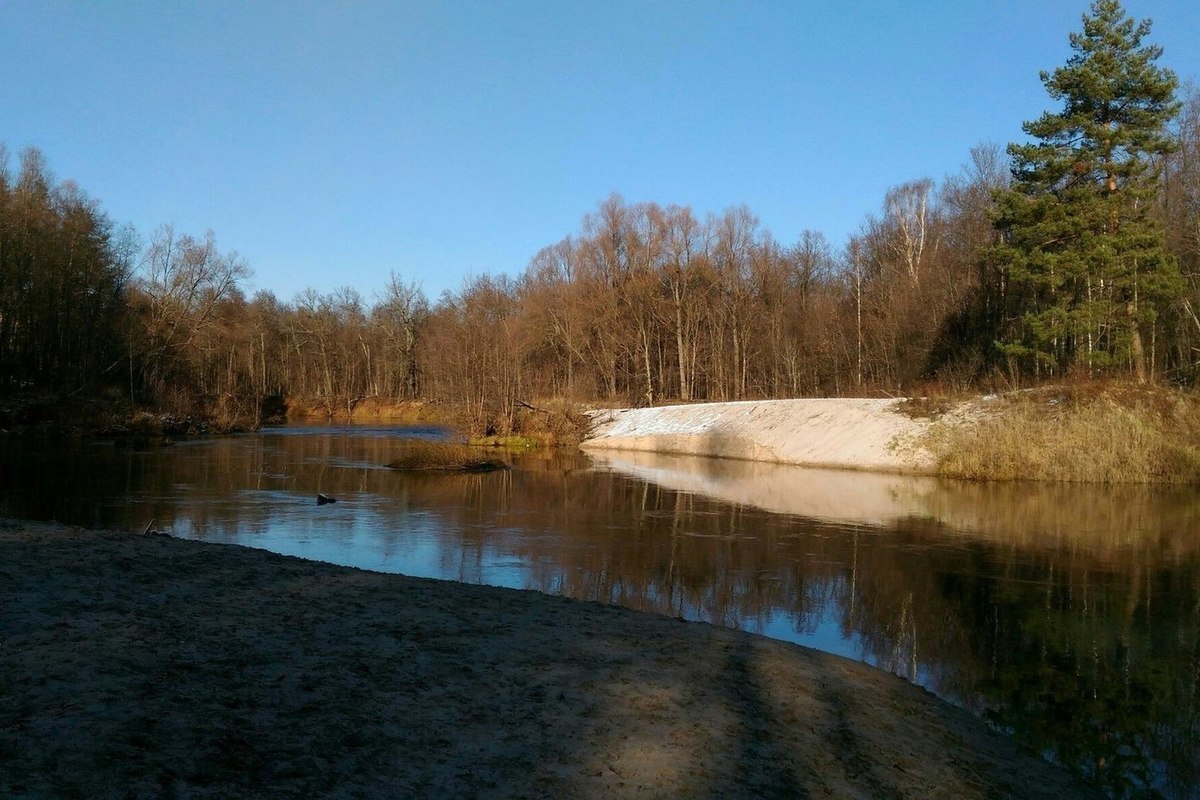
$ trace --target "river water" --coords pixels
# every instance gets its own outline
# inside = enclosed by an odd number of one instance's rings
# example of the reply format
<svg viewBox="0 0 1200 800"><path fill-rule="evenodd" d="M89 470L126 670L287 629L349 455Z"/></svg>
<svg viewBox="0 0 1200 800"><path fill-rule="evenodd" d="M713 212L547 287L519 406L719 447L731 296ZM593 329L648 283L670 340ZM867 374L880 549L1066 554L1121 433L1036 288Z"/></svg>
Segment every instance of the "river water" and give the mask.
<svg viewBox="0 0 1200 800"><path fill-rule="evenodd" d="M441 438L436 428L283 428L144 449L107 443L8 437L0 442L0 515L141 532L149 522L180 537L239 544L375 570L536 590L736 627L847 656L899 674L972 711L1116 797L1200 797L1200 497L1196 490L965 483L661 455L613 453L515 456L509 471L484 474L400 473L383 468L407 438ZM337 498L336 504L317 506L318 491Z"/></svg>

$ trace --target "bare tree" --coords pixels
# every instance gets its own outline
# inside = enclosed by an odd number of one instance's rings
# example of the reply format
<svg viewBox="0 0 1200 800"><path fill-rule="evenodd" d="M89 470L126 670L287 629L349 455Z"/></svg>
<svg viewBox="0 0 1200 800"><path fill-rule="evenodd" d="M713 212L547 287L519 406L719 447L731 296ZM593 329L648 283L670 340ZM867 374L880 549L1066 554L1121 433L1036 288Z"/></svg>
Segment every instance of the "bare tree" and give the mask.
<svg viewBox="0 0 1200 800"><path fill-rule="evenodd" d="M662 219L663 231L661 235L665 252L662 275L671 310L671 322L674 334L678 374L678 397L687 402L694 397L697 353L696 338L702 301L706 288L705 274L706 270L707 232L695 218L690 208L677 206L668 206Z"/></svg>
<svg viewBox="0 0 1200 800"><path fill-rule="evenodd" d="M892 248L896 256L903 265L912 283L917 286L920 282L927 245L936 250L938 244L936 238L931 238L931 221L930 196L933 183L928 178L903 184L888 191L885 196L884 206L889 221L894 225L897 234L893 239Z"/></svg>
<svg viewBox="0 0 1200 800"><path fill-rule="evenodd" d="M419 372L417 360L417 347L429 314L429 304L416 281L405 281L393 271L371 315L382 334L391 372L395 377L388 382L396 400L418 397L419 392Z"/></svg>
<svg viewBox="0 0 1200 800"><path fill-rule="evenodd" d="M203 239L176 234L172 225L164 225L153 236L140 269L139 287L149 301L149 315L147 322L160 350L184 350L207 330L220 303L233 295L241 281L250 276L249 268L236 252L223 255L217 250L213 231L207 231Z"/></svg>

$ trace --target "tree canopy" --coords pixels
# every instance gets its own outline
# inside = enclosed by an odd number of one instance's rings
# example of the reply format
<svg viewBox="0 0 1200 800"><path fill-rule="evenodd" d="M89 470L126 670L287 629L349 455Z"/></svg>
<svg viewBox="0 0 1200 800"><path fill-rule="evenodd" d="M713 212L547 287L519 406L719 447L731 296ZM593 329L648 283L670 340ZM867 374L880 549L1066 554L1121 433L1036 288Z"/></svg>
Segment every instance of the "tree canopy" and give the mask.
<svg viewBox="0 0 1200 800"><path fill-rule="evenodd" d="M1040 76L1051 98L1062 101L1062 107L1022 126L1036 142L1010 145L1013 183L996 194L996 225L1003 237L991 253L1009 282L1010 326L1003 333L1003 351L1013 360L1029 362L1034 370L1058 373L1078 364L1093 372L1113 367L1128 368L1142 381L1153 368L1155 353L1146 351L1162 309L1180 296L1183 286L1175 260L1166 252L1163 231L1153 212L1163 158L1174 147L1166 126L1180 108L1174 98L1178 80L1171 71L1156 66L1162 47L1144 43L1152 24L1127 17L1118 0L1096 0L1083 20L1083 31L1069 36L1073 55L1064 66Z"/></svg>
<svg viewBox="0 0 1200 800"><path fill-rule="evenodd" d="M70 393L88 385L120 357L118 324L123 310L123 292L131 273L137 241L129 229L116 229L95 203L74 182L54 183L41 153L32 147L22 154L16 178L8 170L5 149L0 144L0 390L40 386Z"/></svg>

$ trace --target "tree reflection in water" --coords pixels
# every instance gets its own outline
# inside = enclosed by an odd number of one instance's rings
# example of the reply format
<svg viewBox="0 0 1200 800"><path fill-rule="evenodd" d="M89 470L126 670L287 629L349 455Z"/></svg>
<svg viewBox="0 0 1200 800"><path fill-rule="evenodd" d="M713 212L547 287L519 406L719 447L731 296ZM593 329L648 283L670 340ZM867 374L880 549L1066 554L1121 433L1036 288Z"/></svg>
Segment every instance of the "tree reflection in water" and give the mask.
<svg viewBox="0 0 1200 800"><path fill-rule="evenodd" d="M375 569L529 588L758 631L856 657L914 680L983 716L1039 751L1050 753L1112 796L1195 797L1200 791L1197 688L1200 675L1200 502L1193 493L1144 489L950 484L933 480L647 455L521 457L510 472L475 475L401 474L382 469L400 441L396 430L273 433L187 443L146 451L64 442L12 441L1 456L0 514L140 531L149 519L179 535L246 544ZM315 507L317 491L340 498L335 506Z"/></svg>

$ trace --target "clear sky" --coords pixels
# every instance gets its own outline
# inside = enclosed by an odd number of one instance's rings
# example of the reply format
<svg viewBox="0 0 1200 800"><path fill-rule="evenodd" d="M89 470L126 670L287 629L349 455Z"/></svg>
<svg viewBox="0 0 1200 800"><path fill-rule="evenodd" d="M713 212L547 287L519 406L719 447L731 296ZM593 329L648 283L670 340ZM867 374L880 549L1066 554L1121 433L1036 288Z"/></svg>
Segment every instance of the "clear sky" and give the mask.
<svg viewBox="0 0 1200 800"><path fill-rule="evenodd" d="M132 222L145 238L164 222L197 236L212 228L221 249L241 252L255 273L248 289L269 288L285 301L309 285L324 292L349 284L370 299L393 271L420 282L432 300L473 273L519 273L539 249L579 230L581 217L614 191L628 200L690 205L699 216L746 203L778 240L790 245L804 228L822 231L836 247L878 208L888 187L925 176L939 180L960 168L974 144L1022 139L1020 124L1053 107L1037 76L1069 57L1068 33L1079 29L1087 0L855 0L816 2L618 0L514 2L321 2L0 0L0 138L14 158L27 145L42 149L56 178L76 180L117 223ZM1125 0L1128 13L1155 20L1151 39L1167 50L1160 64L1200 81L1200 1Z"/></svg>

